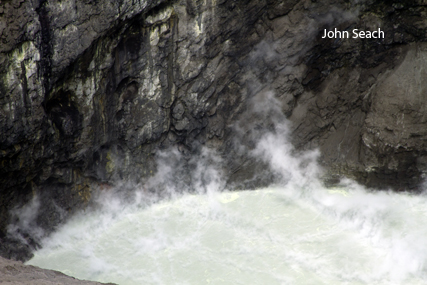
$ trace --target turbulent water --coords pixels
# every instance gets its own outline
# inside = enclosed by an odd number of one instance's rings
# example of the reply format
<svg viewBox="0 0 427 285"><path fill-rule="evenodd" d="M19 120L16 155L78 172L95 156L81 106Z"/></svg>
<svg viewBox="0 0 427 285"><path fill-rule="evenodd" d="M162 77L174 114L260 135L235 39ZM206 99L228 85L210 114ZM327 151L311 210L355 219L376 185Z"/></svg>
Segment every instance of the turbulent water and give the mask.
<svg viewBox="0 0 427 285"><path fill-rule="evenodd" d="M427 197L383 192L372 194L351 184L344 188L328 189L304 189L274 188L252 191L228 192L192 195L187 194L147 206L136 203L131 207L109 197L105 202L108 209L76 217L48 240L28 264L61 271L77 278L125 284L427 284L427 242ZM136 200L142 199L137 195Z"/></svg>
<svg viewBox="0 0 427 285"><path fill-rule="evenodd" d="M267 163L273 172L282 176L279 186L259 190L234 192L220 191L224 186L218 157L205 150L195 160L195 172L191 173L193 194L177 189L179 180L170 176L178 167L170 161L183 161L176 152L159 155L158 172L149 182L153 186L161 184L169 190L169 197L153 202L144 188L134 191L127 202L108 192L97 201L101 207L75 216L55 233L43 241L43 246L27 264L58 270L77 278L122 284L351 284L427 284L427 196L382 191L370 192L350 181L343 181L339 187L331 189L323 187L319 179L321 170L316 163L319 153L315 151L297 154L286 139L288 135L286 125L277 124L275 132L261 136L256 147L249 154ZM269 104L275 108L279 104Z"/></svg>

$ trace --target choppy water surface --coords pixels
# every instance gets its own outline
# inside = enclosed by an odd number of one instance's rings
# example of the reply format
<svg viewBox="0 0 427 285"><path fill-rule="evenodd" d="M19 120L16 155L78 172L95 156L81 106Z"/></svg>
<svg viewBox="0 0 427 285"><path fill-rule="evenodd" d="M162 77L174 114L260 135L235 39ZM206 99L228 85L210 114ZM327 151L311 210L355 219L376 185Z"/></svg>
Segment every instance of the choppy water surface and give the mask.
<svg viewBox="0 0 427 285"><path fill-rule="evenodd" d="M133 205L126 205L114 199L106 199L105 207L101 210L77 216L44 242L44 246L28 264L61 271L78 278L125 284L427 284L427 200L426 196L382 192L370 193L350 183L347 187L332 189L310 189L274 188L253 191L227 192L194 195L186 194L176 198L146 206L138 202ZM141 201L144 197L136 195L135 200Z"/></svg>

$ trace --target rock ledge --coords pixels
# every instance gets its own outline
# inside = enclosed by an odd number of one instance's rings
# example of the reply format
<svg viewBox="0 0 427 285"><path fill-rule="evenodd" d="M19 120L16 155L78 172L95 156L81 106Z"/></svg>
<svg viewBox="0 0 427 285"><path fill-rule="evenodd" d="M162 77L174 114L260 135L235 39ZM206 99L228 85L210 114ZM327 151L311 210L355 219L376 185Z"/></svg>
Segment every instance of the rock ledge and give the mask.
<svg viewBox="0 0 427 285"><path fill-rule="evenodd" d="M102 284L106 283L102 283L87 281L79 280L69 276L57 271L43 269L29 265L24 265L22 262L9 260L4 258L0 257L0 284L11 284L9 285L16 284L46 285L55 284L85 284L89 285ZM107 284L113 284L112 282Z"/></svg>

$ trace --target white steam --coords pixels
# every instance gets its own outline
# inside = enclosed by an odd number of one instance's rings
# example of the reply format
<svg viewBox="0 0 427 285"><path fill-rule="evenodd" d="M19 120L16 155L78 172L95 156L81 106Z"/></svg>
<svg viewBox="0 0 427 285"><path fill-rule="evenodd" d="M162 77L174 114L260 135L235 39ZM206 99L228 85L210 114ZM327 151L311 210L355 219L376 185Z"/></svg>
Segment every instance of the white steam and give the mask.
<svg viewBox="0 0 427 285"><path fill-rule="evenodd" d="M8 225L7 230L7 234L14 238L18 239L25 244L28 244L28 239L29 237L36 241L40 241L43 236L44 236L44 232L42 228L38 226L36 218L40 207L40 202L39 197L36 195L34 195L30 202L19 208L15 208L11 211L12 223Z"/></svg>
<svg viewBox="0 0 427 285"><path fill-rule="evenodd" d="M222 284L423 284L427 281L427 246L424 241L427 231L427 196L388 192L370 192L352 181L344 180L336 188L325 188L319 179L321 169L316 162L319 155L318 151L297 152L288 140L288 124L281 113L281 107L272 92L262 91L251 100L253 114L264 118L271 130L252 131L252 140L258 134L262 134L249 154L265 164L282 178L274 188L239 192L226 191L222 170L223 160L212 150L205 148L192 158L185 157L175 149L158 153L158 172L142 186L123 185L103 192L97 199L98 207L94 210L77 215L50 237L43 241L43 247L29 263L47 268L56 269L80 278L123 284L198 284L208 282ZM133 191L127 191L123 200L123 190L133 187Z"/></svg>

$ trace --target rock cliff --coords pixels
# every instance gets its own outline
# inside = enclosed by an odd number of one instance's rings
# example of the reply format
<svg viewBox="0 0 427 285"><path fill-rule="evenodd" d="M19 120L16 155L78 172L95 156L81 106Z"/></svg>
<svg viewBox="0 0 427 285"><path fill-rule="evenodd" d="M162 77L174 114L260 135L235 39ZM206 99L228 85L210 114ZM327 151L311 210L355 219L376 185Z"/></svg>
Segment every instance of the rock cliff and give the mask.
<svg viewBox="0 0 427 285"><path fill-rule="evenodd" d="M329 183L340 177L350 177L370 187L402 189L416 189L423 179L427 170L425 93L427 86L424 80L427 64L426 21L427 7L426 1L346 0L309 1L303 0L189 0L163 1L123 0L119 1L89 0L57 1L44 0L20 1L5 0L0 3L0 254L9 258L25 260L30 256L29 249L37 246L37 234L29 229L35 225L48 233L71 213L89 202L93 191L120 181L142 182L156 171L155 151L176 148L187 158L199 152L202 145L216 150L223 159L228 188L252 188L271 182L274 177L254 174L264 171L266 166L246 154L263 130L273 128L269 113L255 111L270 94L281 103L281 114L290 121L291 140L298 150L320 148L320 162L327 170L325 178ZM384 30L384 39L322 39L323 30L344 30ZM13 212L35 198L38 212L25 223ZM195 167L187 159L187 168Z"/></svg>

